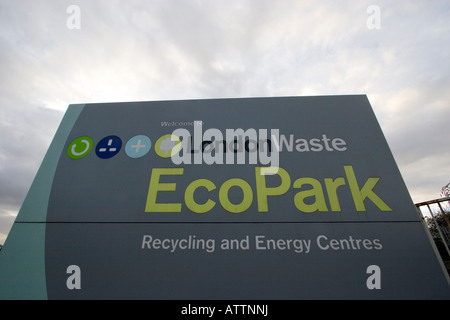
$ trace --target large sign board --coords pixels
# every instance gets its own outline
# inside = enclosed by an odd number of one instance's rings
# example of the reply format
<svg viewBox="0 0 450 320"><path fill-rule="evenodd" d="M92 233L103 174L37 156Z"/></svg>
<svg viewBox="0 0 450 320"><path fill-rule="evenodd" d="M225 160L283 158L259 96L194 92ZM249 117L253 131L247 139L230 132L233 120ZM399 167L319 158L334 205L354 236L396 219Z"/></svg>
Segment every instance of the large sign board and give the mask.
<svg viewBox="0 0 450 320"><path fill-rule="evenodd" d="M366 96L339 96L227 99L141 102L70 105L16 220L0 256L0 295L4 298L92 299L399 299L450 298L449 284L414 206Z"/></svg>

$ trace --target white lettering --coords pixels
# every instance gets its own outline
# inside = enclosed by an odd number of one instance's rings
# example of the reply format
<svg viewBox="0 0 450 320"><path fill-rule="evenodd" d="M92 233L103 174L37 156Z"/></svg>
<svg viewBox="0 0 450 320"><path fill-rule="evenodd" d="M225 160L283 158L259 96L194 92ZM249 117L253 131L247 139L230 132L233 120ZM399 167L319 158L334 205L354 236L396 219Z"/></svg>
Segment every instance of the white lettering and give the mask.
<svg viewBox="0 0 450 320"><path fill-rule="evenodd" d="M81 270L79 266L77 265L71 265L67 267L66 272L68 274L72 274L67 278L66 285L69 290L77 289L77 290L81 289Z"/></svg>
<svg viewBox="0 0 450 320"><path fill-rule="evenodd" d="M366 285L369 290L377 289L381 289L381 270L379 266L375 265L371 265L367 268L366 273L370 275L366 281Z"/></svg>
<svg viewBox="0 0 450 320"><path fill-rule="evenodd" d="M79 6L75 5L71 5L67 7L66 12L68 14L72 14L67 18L66 22L66 25L68 29L72 30L81 28L81 11Z"/></svg>
<svg viewBox="0 0 450 320"><path fill-rule="evenodd" d="M379 239L357 239L351 236L346 238L338 239L330 239L324 235L319 235L316 239L316 243L320 250L330 250L328 249L337 250L363 250L361 249L370 250L382 250L382 245Z"/></svg>
<svg viewBox="0 0 450 320"><path fill-rule="evenodd" d="M262 235L256 235L255 238L255 246L256 250L282 250L280 251L288 250L292 250L296 253L309 253L311 248L311 240L299 239L269 239Z"/></svg>
<svg viewBox="0 0 450 320"><path fill-rule="evenodd" d="M206 239L198 238L194 235L190 235L186 238L180 239L167 239L154 238L150 235L144 235L142 239L141 249L160 250L167 250L173 253L177 250L203 250L209 253L214 252L215 248L215 239Z"/></svg>

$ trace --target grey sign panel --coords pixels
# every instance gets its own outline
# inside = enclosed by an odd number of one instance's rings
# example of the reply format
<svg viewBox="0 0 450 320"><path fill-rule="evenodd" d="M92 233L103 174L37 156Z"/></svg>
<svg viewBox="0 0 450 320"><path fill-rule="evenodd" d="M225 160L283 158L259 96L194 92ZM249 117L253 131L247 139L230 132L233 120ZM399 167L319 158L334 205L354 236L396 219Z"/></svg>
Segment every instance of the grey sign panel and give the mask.
<svg viewBox="0 0 450 320"><path fill-rule="evenodd" d="M179 224L127 223L83 224L83 228L69 224L50 224L47 232L59 241L50 241L46 251L47 267L46 273L53 276L47 280L49 297L68 299L75 298L88 299L283 299L436 299L448 297L448 285L443 278L439 267L435 267L431 274L423 270L430 270L430 263L436 259L420 224L385 222L381 223L298 223L269 224L265 223ZM68 290L66 284L67 276L66 267L75 263L81 268L81 290ZM373 264L380 268L379 288L370 289L370 268ZM417 252L421 252L419 260Z"/></svg>
<svg viewBox="0 0 450 320"><path fill-rule="evenodd" d="M45 286L40 295L50 299L374 299L397 299L450 298L448 282L414 206L366 96L340 96L228 99L91 104L71 106L43 163L43 173L38 175L14 226L17 230L39 226L38 235L45 235L45 242L38 242L43 262L38 263L40 272L45 274ZM38 198L44 203L35 215L31 211ZM20 233L9 247L21 248ZM8 274L13 274L12 263L4 264ZM48 189L36 192L45 184ZM8 251L8 241L2 251Z"/></svg>
<svg viewBox="0 0 450 320"><path fill-rule="evenodd" d="M132 158L123 150L110 158L102 159L93 151L81 159L75 160L66 156L61 157L53 184L47 221L118 222L195 222L256 222L375 221L418 221L417 215L413 213L413 206L375 117L365 96L344 96L340 97L324 97L173 101L145 103L97 104L86 106L70 134L67 145L79 137L88 136L96 143L107 137L119 137L124 150L127 141L138 135L146 135L153 143L153 150L139 158ZM267 196L267 201L257 194L255 167L266 167L258 163L250 164L248 160L249 154L245 153L245 164L233 164L216 164L194 163L195 145L189 148L191 164L174 165L172 159L158 156L154 150L157 139L171 133L182 125L194 136L196 128L193 121L201 121L202 134L210 128L218 129L224 136L227 129L279 130L279 167L288 174L283 182L290 185L287 191L275 196ZM238 214L232 214L222 206L219 200L219 190L225 181L235 178L245 180L252 189L252 200L249 208ZM158 193L156 202L181 204L180 212L172 214L161 212L144 213L153 168L182 168L182 174L173 169L165 172L160 176L161 183L176 183L176 190ZM199 188L197 197L208 197L217 204L205 214L194 214L184 203L185 190L190 183L198 179L207 179L213 182L216 188L208 193ZM294 201L296 192L311 187L310 181L304 181L303 187L294 188L294 182L301 178L312 178L316 184L313 195L317 192L320 212L304 213L296 207ZM361 190L366 182L373 183L372 178L380 178L368 196L379 197L391 210L381 210L369 197L362 201L362 208L357 208L355 203L361 195ZM282 174L265 175L265 183L276 188ZM228 153L238 148L237 144L227 148ZM269 207L265 210L258 201L265 201ZM330 194L335 196L332 204L329 199ZM271 144L275 152L277 147L276 143Z"/></svg>

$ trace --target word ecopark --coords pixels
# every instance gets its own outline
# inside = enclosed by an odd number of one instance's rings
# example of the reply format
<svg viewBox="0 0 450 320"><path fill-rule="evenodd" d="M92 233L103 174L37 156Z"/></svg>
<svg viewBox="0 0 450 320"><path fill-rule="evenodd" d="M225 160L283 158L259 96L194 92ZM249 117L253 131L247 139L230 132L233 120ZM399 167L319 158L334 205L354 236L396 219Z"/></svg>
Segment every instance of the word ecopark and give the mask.
<svg viewBox="0 0 450 320"><path fill-rule="evenodd" d="M349 188L356 211L366 212L365 199L371 200L380 211L393 211L373 190L380 179L379 177L371 177L367 179L363 186L359 187L353 167L349 164L343 167L346 176L334 178L324 178L323 182L311 177L299 177L292 183L290 174L284 169L278 166L279 160L279 151L284 143L287 151L293 152L293 135L287 140L284 136L280 138L278 130L272 129L270 140L265 129L259 129L260 140L250 149L250 141L257 141L257 134L255 129L249 129L245 132L241 129L227 129L225 141L220 130L216 129L208 129L202 135L201 122L197 121L198 125L194 126L194 144L197 151L194 155L194 163L201 164L203 159L207 164L223 164L224 150L227 145L226 141L232 142L241 141L241 150L237 150L235 143L226 156L227 163L234 163L234 153L238 153L238 163L245 163L244 148L249 154L249 164L257 164L256 156L250 157L258 151L260 163L265 164L270 164L270 167L254 167L257 205L258 212L268 212L268 197L280 196L288 192L291 187L295 189L302 189L295 194L293 200L295 207L300 211L305 213L334 211L340 213L341 207L338 195L338 188ZM242 213L249 209L254 199L254 193L250 183L240 178L234 178L224 181L217 192L208 198L206 202L200 203L195 199L194 195L197 189L206 189L209 194L218 188L212 180L202 178L192 181L186 188L184 194L184 203L189 210L195 213L206 213L212 210L217 204L217 199L223 208L231 213ZM151 175L145 208L145 212L182 212L182 202L163 203L158 201L158 193L163 192L174 192L177 188L177 182L161 182L171 178L163 176L180 176L184 175L184 168L153 168ZM324 133L322 139L314 138L309 140L301 139L295 139L297 151L343 151L347 150L346 142L340 138L329 139ZM185 129L176 129L172 136L178 147L171 157L174 164L191 164L192 149L190 145L192 138L189 131ZM234 187L240 188L243 195L242 200L238 203L233 203L229 197L229 190ZM276 175L280 178L281 182L277 187L269 186L265 177ZM275 144L274 152L270 151L271 141ZM262 148L261 142L265 142L268 148ZM216 152L204 152L208 147ZM304 200L313 198L313 202ZM324 189L328 199L327 204ZM246 143L242 144L245 139Z"/></svg>
<svg viewBox="0 0 450 320"><path fill-rule="evenodd" d="M329 178L324 178L323 183L328 197L329 207L326 203L324 189L320 181L310 177L297 178L292 184L292 188L299 189L309 185L309 189L300 191L296 193L293 200L295 206L299 211L307 213L328 211L339 212L341 208L337 190L347 185L350 190L356 210L362 212L367 211L364 202L366 198L371 200L380 211L392 211L390 207L375 193L373 189L380 179L379 177L371 177L367 179L361 189L358 184L356 175L352 166L344 166L345 177ZM280 167L255 167L256 193L258 212L268 212L268 196L279 196L285 194L291 187L291 178L288 172ZM145 208L145 212L181 212L182 203L162 203L157 201L159 192L174 192L177 188L177 182L161 182L161 176L183 176L185 168L153 168L151 175ZM227 179L220 187L218 194L219 202L226 211L233 213L242 213L250 207L254 199L253 190L248 182L239 178ZM194 197L195 191L200 188L205 188L209 193L217 189L216 183L208 179L196 179L187 186L184 193L184 202L188 209L195 213L205 213L210 211L218 204L210 198L205 203L198 203ZM235 186L241 189L243 197L240 203L232 203L228 197L229 190ZM281 180L280 186L268 187L266 176L278 175ZM315 202L306 204L305 199L314 197Z"/></svg>

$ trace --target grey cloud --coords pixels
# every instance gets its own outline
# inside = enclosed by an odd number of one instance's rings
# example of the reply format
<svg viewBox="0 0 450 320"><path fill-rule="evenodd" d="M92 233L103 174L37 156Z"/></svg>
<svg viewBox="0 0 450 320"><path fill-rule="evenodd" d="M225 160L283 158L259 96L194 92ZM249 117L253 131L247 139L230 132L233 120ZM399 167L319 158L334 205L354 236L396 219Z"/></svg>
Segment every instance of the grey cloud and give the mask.
<svg viewBox="0 0 450 320"><path fill-rule="evenodd" d="M69 103L175 99L291 95L367 93L414 199L420 201L432 196L446 178L450 181L447 149L442 147L441 131L449 117L448 97L449 60L445 41L448 37L448 5L446 1L376 1L381 10L381 30L370 30L366 28L367 10L372 1L256 1L176 1L114 0L12 1L0 0L0 136L0 210L17 211L48 146L66 107ZM66 26L67 6L77 4L81 10L81 30L69 30Z"/></svg>
<svg viewBox="0 0 450 320"><path fill-rule="evenodd" d="M18 206L22 201L43 158L53 136L62 117L62 113L60 111L38 108L35 110L31 109L26 112L19 115L15 115L14 121L10 122L1 121L0 132L2 138L0 142L0 148L2 151L0 155L1 162L0 165L0 203L9 206Z"/></svg>

